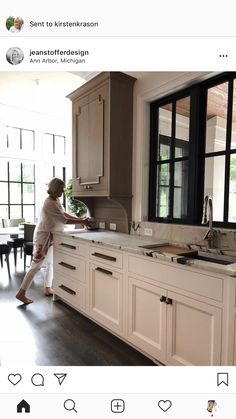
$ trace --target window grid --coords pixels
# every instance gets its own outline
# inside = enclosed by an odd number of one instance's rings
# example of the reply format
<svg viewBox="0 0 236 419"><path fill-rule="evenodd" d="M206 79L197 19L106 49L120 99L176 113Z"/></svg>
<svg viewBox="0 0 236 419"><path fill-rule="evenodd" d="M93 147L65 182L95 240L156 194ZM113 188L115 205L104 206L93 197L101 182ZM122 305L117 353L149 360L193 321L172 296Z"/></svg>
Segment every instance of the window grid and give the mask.
<svg viewBox="0 0 236 419"><path fill-rule="evenodd" d="M233 125L233 115L236 98L236 73L224 73L192 87L186 90L157 101L151 103L151 121L150 144L150 166L149 189L149 221L184 223L200 225L202 216L202 208L205 192L204 188L205 176L205 166L207 161L210 157L215 158L219 156L224 156L225 160L224 169L224 185L223 212L222 221L214 221L214 226L236 228L236 222L229 221L229 200L233 197L230 194L230 187L236 195L236 174L232 173L236 166L235 161L233 158L236 154L236 146L232 147L233 141L232 137ZM189 176L188 191L189 195L188 202L188 211L186 219L182 217L178 220L174 219L173 213L174 179L174 163L177 161L184 161L184 158L178 159L173 159L173 143L171 146L170 155L170 159L158 161L157 157L158 123L158 109L170 102L174 107L177 101L186 94L190 95L191 104L189 146ZM207 92L212 88L218 88L225 83L228 85L227 105L227 110L225 118L225 149L217 151L217 147L211 152L205 150L206 139L207 109ZM170 174L170 189L169 212L167 217L158 217L157 213L159 194L159 188L157 180L157 167L163 164L170 163L171 167ZM175 138L175 125L172 120L172 138ZM231 177L235 182L232 188L232 180L230 185L230 181ZM172 115L174 118L176 114L172 111ZM213 198L213 209L214 207L214 196Z"/></svg>

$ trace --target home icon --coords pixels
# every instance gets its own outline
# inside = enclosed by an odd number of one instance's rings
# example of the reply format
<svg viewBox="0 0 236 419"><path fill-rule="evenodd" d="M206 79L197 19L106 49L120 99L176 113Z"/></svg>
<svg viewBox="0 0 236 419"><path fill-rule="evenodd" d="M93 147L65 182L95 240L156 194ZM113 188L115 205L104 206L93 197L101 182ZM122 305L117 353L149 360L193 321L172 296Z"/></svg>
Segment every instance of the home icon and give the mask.
<svg viewBox="0 0 236 419"><path fill-rule="evenodd" d="M30 405L23 399L17 406L17 413L22 413L22 412L26 413L30 413Z"/></svg>

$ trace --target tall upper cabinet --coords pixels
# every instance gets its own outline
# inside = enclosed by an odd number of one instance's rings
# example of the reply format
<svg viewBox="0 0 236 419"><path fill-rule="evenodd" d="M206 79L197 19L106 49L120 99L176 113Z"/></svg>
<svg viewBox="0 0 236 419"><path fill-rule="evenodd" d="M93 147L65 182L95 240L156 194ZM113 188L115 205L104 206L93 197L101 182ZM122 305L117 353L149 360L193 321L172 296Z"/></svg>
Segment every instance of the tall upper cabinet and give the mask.
<svg viewBox="0 0 236 419"><path fill-rule="evenodd" d="M72 100L73 106L73 195L80 197L90 197L131 198L132 194L132 147L133 125L133 86L136 79L123 73L117 72L103 72L72 93L68 97Z"/></svg>

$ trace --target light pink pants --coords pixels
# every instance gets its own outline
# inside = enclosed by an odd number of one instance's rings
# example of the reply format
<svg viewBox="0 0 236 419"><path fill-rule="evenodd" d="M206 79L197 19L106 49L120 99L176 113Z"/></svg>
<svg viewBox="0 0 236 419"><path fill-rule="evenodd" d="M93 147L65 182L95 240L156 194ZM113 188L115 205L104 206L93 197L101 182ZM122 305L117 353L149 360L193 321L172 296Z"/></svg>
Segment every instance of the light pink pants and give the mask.
<svg viewBox="0 0 236 419"><path fill-rule="evenodd" d="M44 272L43 271L44 277L44 287L52 287L53 275L53 246L50 246L47 253L46 257L41 261L37 263L33 261L32 260L31 265L25 276L21 285L21 288L25 290L25 291L29 288L34 277L37 272L42 268L43 268Z"/></svg>

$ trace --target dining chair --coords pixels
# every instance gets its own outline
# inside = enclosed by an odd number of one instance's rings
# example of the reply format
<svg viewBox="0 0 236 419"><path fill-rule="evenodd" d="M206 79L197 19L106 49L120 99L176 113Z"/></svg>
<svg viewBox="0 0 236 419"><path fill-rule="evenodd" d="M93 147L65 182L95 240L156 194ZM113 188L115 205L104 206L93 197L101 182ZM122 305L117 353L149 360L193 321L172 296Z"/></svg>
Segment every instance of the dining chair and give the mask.
<svg viewBox="0 0 236 419"><path fill-rule="evenodd" d="M7 242L7 244L10 248L10 252L12 248L14 252L14 263L16 268L17 260L17 251L19 247L21 251L21 258L22 256L22 250L24 242L24 240L23 238L19 238L18 235L16 235L12 234L11 236L10 234L10 238ZM17 227L19 224L24 223L25 219L23 218L19 218L21 219L2 219L2 224L4 228L11 227Z"/></svg>
<svg viewBox="0 0 236 419"><path fill-rule="evenodd" d="M5 259L7 266L8 274L9 278L11 278L9 262L9 255L11 250L9 246L8 245L4 243L0 243L0 257L1 267L3 267L3 255L5 255Z"/></svg>
<svg viewBox="0 0 236 419"><path fill-rule="evenodd" d="M24 224L24 242L23 246L24 258L24 270L26 270L26 258L27 256L31 256L31 260L32 260L33 248L33 237L36 224Z"/></svg>

